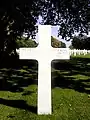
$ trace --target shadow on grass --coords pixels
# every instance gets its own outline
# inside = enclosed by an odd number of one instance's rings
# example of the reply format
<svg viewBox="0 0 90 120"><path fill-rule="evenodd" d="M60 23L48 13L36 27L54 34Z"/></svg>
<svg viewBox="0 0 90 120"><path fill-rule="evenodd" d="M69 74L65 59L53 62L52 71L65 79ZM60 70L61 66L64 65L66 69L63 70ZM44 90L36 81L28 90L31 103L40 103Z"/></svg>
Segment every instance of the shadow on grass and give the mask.
<svg viewBox="0 0 90 120"><path fill-rule="evenodd" d="M55 61L57 60L52 61L51 66L52 64L52 68L54 69L52 72L52 88L56 87L65 88L73 89L80 92L84 92L90 94L90 78L89 80L90 76L90 59L88 58L71 58L71 60L67 61L69 60L65 61Z"/></svg>
<svg viewBox="0 0 90 120"><path fill-rule="evenodd" d="M38 83L37 81L38 71L37 73L38 66L38 62L34 60L15 60L17 61L13 61L15 62L15 66L13 65L9 65L11 66L7 65L11 63L6 63L6 68L5 65L1 67L0 65L0 90L5 90L6 92L6 90L14 92L22 92L23 90L22 86L23 87L27 87L27 86L32 84L36 84Z"/></svg>
<svg viewBox="0 0 90 120"><path fill-rule="evenodd" d="M51 65L54 70L52 72L52 88L57 87L73 89L77 91L82 92L90 93L90 78L90 59L88 58L74 58L72 56L70 60L58 61L52 61ZM29 60L16 60L15 66L13 65L12 64L9 68L10 60L8 65L8 62L6 68L0 68L0 90L6 90L14 92L21 92L23 91L23 87L27 87L29 85L34 84L38 84L38 67L38 63L37 61ZM24 94L28 94L30 93L26 93ZM84 79L83 77L84 75Z"/></svg>
<svg viewBox="0 0 90 120"><path fill-rule="evenodd" d="M22 96L30 95L35 92L32 91L26 91L22 93Z"/></svg>
<svg viewBox="0 0 90 120"><path fill-rule="evenodd" d="M22 109L27 110L31 112L36 114L37 112L37 107L33 106L28 106L30 105L26 104L26 101L22 100L9 100L1 98L0 99L0 104L1 104L12 107Z"/></svg>

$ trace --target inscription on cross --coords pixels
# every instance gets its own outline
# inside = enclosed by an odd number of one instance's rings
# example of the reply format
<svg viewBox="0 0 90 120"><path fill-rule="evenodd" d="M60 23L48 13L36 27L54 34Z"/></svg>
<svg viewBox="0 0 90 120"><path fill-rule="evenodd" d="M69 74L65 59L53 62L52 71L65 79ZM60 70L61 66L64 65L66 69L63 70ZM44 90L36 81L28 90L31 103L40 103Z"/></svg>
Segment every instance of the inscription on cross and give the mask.
<svg viewBox="0 0 90 120"><path fill-rule="evenodd" d="M39 25L38 28L39 43L38 47L34 48L20 48L20 53L19 58L22 59L34 59L38 61L38 107L37 111L39 115L42 114L50 114L52 113L51 98L51 61L55 59L65 60L66 59L70 59L69 52L69 48L53 48L51 45L51 25Z"/></svg>

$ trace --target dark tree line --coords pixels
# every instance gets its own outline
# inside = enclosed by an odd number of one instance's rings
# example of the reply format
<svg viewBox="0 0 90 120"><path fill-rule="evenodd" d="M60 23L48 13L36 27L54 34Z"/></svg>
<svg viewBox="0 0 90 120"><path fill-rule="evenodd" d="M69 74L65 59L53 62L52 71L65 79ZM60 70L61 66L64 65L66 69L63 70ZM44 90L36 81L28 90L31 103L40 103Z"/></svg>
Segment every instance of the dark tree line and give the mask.
<svg viewBox="0 0 90 120"><path fill-rule="evenodd" d="M86 49L90 50L90 37L85 36L79 37L81 36L75 36L72 41L72 43L71 47L77 49Z"/></svg>
<svg viewBox="0 0 90 120"><path fill-rule="evenodd" d="M38 18L39 14L43 19L43 20L41 24L59 25L60 27L59 31L58 32L62 37L63 38L68 38L66 37L72 38L72 34L77 31L78 32L79 30L82 34L84 32L88 33L89 29L90 17L90 0L22 0L12 0L14 1L6 0L2 0L0 3L0 55L2 55L5 50L7 53L11 53L14 49L14 53L16 54L16 48L17 46L16 39L21 39L21 35L22 37L23 33L27 33L28 36L27 39L31 36L33 37L35 34L37 30L36 27L37 29L36 25Z"/></svg>

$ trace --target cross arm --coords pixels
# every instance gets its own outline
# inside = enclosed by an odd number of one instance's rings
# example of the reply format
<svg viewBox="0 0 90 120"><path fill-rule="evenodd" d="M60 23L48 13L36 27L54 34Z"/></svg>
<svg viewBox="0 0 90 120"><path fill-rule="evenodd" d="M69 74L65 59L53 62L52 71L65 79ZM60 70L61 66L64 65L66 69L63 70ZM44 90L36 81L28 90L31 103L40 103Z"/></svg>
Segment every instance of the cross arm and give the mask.
<svg viewBox="0 0 90 120"><path fill-rule="evenodd" d="M67 60L70 59L69 50L69 48L53 48L52 46L51 50L51 54L53 61L55 59L60 60L58 59L63 60L61 59L65 60L63 59Z"/></svg>
<svg viewBox="0 0 90 120"><path fill-rule="evenodd" d="M37 60L38 51L37 48L20 48L19 51L20 52L19 59L33 59Z"/></svg>

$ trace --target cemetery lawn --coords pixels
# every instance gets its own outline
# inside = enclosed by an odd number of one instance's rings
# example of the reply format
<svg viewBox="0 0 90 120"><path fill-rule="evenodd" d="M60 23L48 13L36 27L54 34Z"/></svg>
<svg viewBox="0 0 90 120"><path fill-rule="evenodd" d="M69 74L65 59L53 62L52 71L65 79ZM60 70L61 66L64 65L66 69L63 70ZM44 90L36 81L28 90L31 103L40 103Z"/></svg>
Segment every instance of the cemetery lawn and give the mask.
<svg viewBox="0 0 90 120"><path fill-rule="evenodd" d="M37 85L35 84L23 86L21 86L22 90L20 91L0 90L0 120L90 120L90 56L89 56L85 55L87 56L81 57L83 56L71 57L71 60L67 61L59 61L55 63L52 66L52 108L53 110L52 115L37 115ZM13 77L12 78L15 83L16 81L15 75L19 76L23 74L24 77L20 79L16 78L19 80L23 81L25 76L30 70L26 69L27 67L24 66L23 69L21 67L18 71L20 72L18 74L14 71ZM4 71L4 74L6 74L8 70L4 68L3 71L1 68L0 70L1 72ZM35 78L35 73L31 74L33 75L29 74L29 77L34 78ZM9 80L8 80L9 82L11 81ZM18 82L21 83L20 81ZM54 84L53 82L54 80Z"/></svg>

